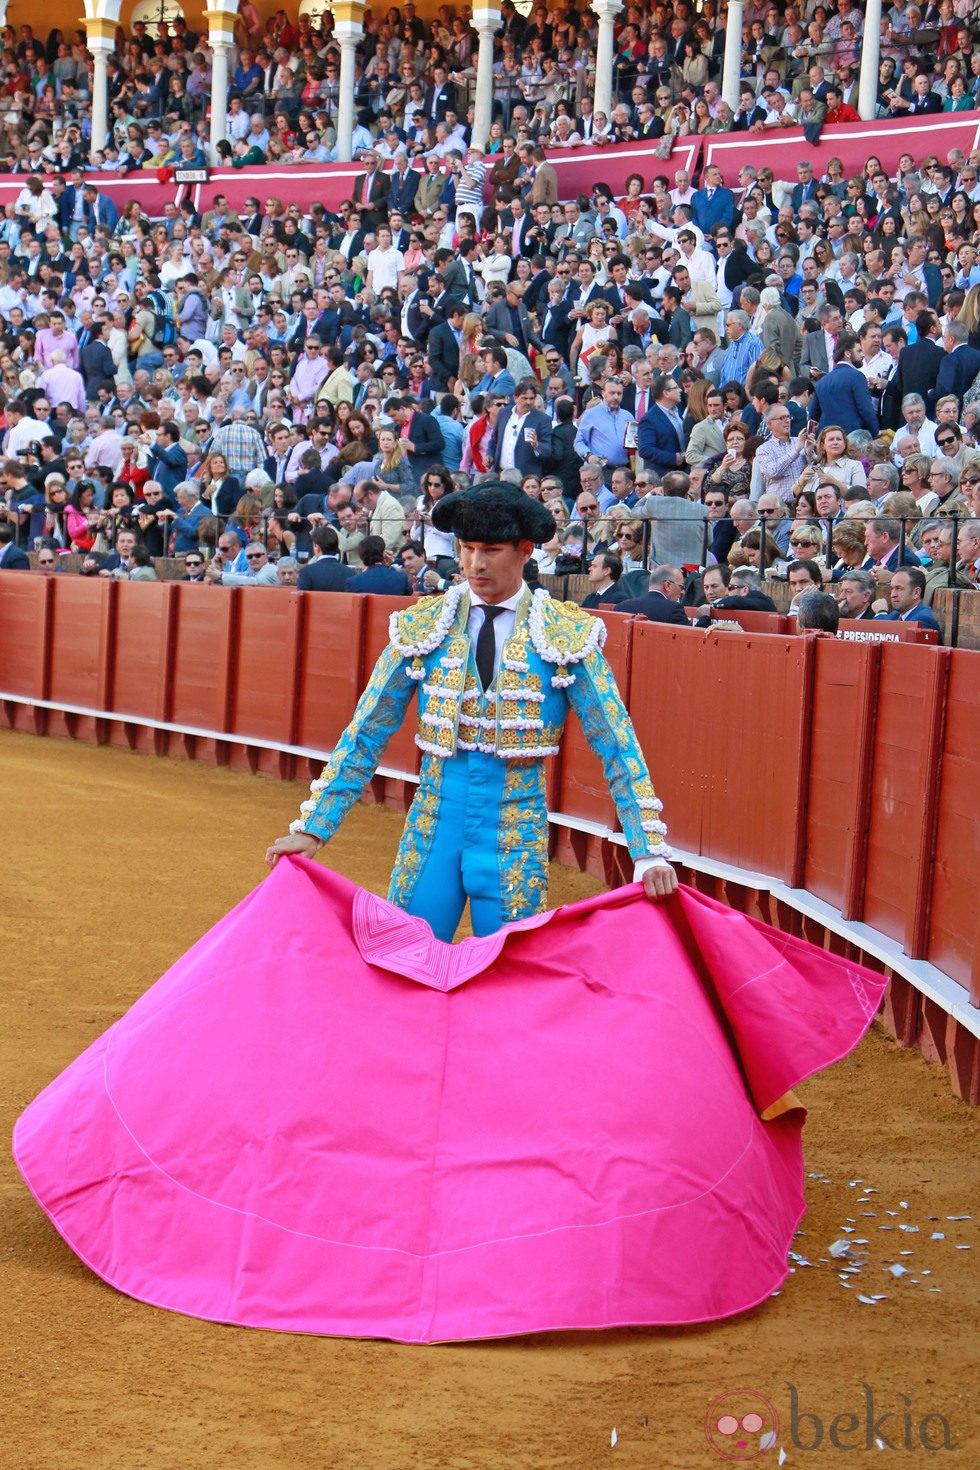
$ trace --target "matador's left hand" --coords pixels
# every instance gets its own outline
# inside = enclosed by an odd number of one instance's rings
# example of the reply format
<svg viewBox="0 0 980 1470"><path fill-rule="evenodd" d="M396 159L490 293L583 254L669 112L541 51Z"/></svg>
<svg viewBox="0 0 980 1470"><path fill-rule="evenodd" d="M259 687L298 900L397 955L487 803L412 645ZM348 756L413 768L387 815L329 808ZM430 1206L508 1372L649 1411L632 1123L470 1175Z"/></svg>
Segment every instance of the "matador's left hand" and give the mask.
<svg viewBox="0 0 980 1470"><path fill-rule="evenodd" d="M658 863L645 870L642 876L642 881L645 894L651 901L660 901L676 892L678 888L678 879L676 871L673 866L668 863Z"/></svg>

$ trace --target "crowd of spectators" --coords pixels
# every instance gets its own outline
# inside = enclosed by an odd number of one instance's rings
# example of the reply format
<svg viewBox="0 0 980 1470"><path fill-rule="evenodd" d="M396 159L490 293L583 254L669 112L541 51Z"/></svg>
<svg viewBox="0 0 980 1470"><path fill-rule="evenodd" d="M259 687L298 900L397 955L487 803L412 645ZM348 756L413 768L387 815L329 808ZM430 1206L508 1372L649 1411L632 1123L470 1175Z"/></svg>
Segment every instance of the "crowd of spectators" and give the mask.
<svg viewBox="0 0 980 1470"><path fill-rule="evenodd" d="M692 602L767 606L761 575L785 577L797 602L827 591L852 616L894 615L922 620L938 585L976 586L980 567L980 301L978 153L902 157L894 176L874 157L851 179L832 155L820 170L802 157L790 178L747 166L727 184L716 167L693 179L657 157L616 196L607 185L563 201L529 109L513 97L502 109L487 152L471 145L464 92L472 35L443 8L438 43L407 6L370 21L359 81L362 171L338 211L284 204L270 191L235 211L218 191L200 215L189 200L149 219L135 202L118 211L50 123L72 116L68 64L78 47L57 38L62 89L42 131L8 129L11 165L30 175L0 227L0 396L2 400L0 565L57 573L73 550L82 575L153 577L155 558L175 556L187 581L359 591L440 590L457 574L452 541L431 527L431 502L461 484L504 475L552 508L558 532L536 551L531 574L588 573L591 605ZM266 159L285 124L328 143L335 49L323 35L280 14L236 56L230 112ZM181 21L164 44L137 27L112 69L113 107L125 146L156 136L136 105L148 76L164 74L188 101L176 130L184 157L198 149L208 89L178 79L202 55ZM575 57L583 72L571 119L580 137L594 37L590 14L536 11L525 23L505 4L500 66ZM636 61L627 108L650 108L650 61L704 21L681 4L626 17L617 42ZM829 20L821 8L794 45L795 12L766 10L757 64L779 60L788 83L796 51L855 23L845 6ZM7 51L7 68L43 64L24 29ZM275 77L300 56L306 81L288 101ZM417 91L417 126L404 126Z"/></svg>
<svg viewBox="0 0 980 1470"><path fill-rule="evenodd" d="M615 26L611 115L593 109L598 19L585 5L540 4L523 17L505 0L494 49L492 150L505 163L504 139L559 148L679 137L739 129L758 133L802 125L813 142L824 127L857 119L858 69L863 42L864 10L846 0L797 6L762 1L744 6L740 96L734 109L721 99L726 12L713 0L624 7ZM35 35L31 24L3 27L0 79L5 114L0 157L7 168L30 174L86 162L93 147L100 167L124 172L181 161L205 163L208 151L212 69L207 37L178 18L159 26L136 21L128 34L120 27L108 67L109 125L107 136L91 139L92 63L82 30ZM354 157L370 146L444 159L472 123L478 46L468 7L445 5L424 21L412 3L367 11L356 63ZM231 57L228 125L221 152L234 165L317 163L335 158L341 68L331 12L294 18L281 9L265 21L248 2L241 7L239 41ZM883 119L975 109L980 79L980 51L974 41L970 0L948 0L916 6L897 0L884 15L876 111Z"/></svg>

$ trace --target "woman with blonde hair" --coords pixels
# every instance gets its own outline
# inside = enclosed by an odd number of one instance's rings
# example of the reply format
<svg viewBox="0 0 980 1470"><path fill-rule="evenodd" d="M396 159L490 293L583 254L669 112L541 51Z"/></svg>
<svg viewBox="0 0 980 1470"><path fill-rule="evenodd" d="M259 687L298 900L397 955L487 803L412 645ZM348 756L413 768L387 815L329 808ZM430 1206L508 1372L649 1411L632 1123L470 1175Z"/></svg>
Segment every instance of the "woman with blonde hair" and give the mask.
<svg viewBox="0 0 980 1470"><path fill-rule="evenodd" d="M832 569L832 577L836 581L844 571L859 569L863 567L868 554L865 540L864 525L860 520L850 519L843 519L834 526L832 532L832 550L837 559Z"/></svg>
<svg viewBox="0 0 980 1470"><path fill-rule="evenodd" d="M814 561L822 567L826 564L823 552L824 542L822 533L819 527L807 525L794 526L791 532L789 545L792 556L797 560Z"/></svg>
<svg viewBox="0 0 980 1470"><path fill-rule="evenodd" d="M477 345L486 333L482 316L469 311L464 317L461 329L462 334L461 353L461 364L465 357L472 355L477 357ZM483 375L482 368L477 380Z"/></svg>
<svg viewBox="0 0 980 1470"><path fill-rule="evenodd" d="M377 431L378 451L363 478L375 480L396 497L417 492L416 477L402 449L399 434L395 428L384 426Z"/></svg>
<svg viewBox="0 0 980 1470"><path fill-rule="evenodd" d="M226 458L219 451L210 454L202 467L200 478L202 500L209 505L213 515L226 519L235 513L242 494L242 487L237 477L230 475Z"/></svg>
<svg viewBox="0 0 980 1470"><path fill-rule="evenodd" d="M876 518L879 512L874 502L865 500L850 503L846 506L843 520L849 520L867 522Z"/></svg>
<svg viewBox="0 0 980 1470"><path fill-rule="evenodd" d="M746 375L746 389L751 393L752 387L757 378L773 378L778 381L787 382L792 378L791 369L784 363L776 348L766 347L755 362L751 364Z"/></svg>
<svg viewBox="0 0 980 1470"><path fill-rule="evenodd" d="M956 318L967 327L969 334L969 346L980 349L980 284L969 287L963 303Z"/></svg>

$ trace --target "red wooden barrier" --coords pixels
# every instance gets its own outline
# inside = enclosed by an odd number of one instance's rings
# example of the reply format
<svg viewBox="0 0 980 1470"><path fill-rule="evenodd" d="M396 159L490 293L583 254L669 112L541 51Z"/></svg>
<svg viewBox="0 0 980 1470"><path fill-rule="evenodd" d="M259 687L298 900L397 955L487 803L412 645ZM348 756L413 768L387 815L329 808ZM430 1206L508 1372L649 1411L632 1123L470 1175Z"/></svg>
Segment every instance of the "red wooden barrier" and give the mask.
<svg viewBox="0 0 980 1470"><path fill-rule="evenodd" d="M311 592L302 596L304 611L301 626L295 743L316 750L328 751L333 748L350 719L364 680L365 656L365 617L370 598Z"/></svg>
<svg viewBox="0 0 980 1470"><path fill-rule="evenodd" d="M795 621L782 614L748 610L743 611L735 609L711 609L711 621L736 622L745 632L764 633L783 635L796 632Z"/></svg>
<svg viewBox="0 0 980 1470"><path fill-rule="evenodd" d="M706 637L696 631L672 630L638 620L634 626L629 708L640 740L651 762L654 784L663 797L671 841L687 849L740 867L761 871L798 886L802 875L812 639L768 638L734 632Z"/></svg>
<svg viewBox="0 0 980 1470"><path fill-rule="evenodd" d="M175 582L121 582L111 584L116 605L115 632L111 679L112 701L109 707L115 714L164 721L171 719L173 677L172 652L179 598L188 590Z"/></svg>
<svg viewBox="0 0 980 1470"><path fill-rule="evenodd" d="M391 613L410 605L414 599L387 596L367 595L362 598L366 605L365 618L364 662L359 688L363 689L377 660L388 644L388 630ZM416 704L413 699L409 712L401 728L392 738L382 758L382 764L399 772L417 773L421 755L413 740L417 731Z"/></svg>
<svg viewBox="0 0 980 1470"><path fill-rule="evenodd" d="M591 752L579 721L572 715L567 722L560 760L555 797L556 809L571 817L592 821L619 830L615 807L599 761ZM629 694L631 632L634 620L615 613L600 614L607 627L607 637L604 650L624 702L628 704Z"/></svg>
<svg viewBox="0 0 980 1470"><path fill-rule="evenodd" d="M54 702L78 705L100 710L108 707L109 678L112 644L113 584L105 580L56 576L50 578L52 595L49 673L49 698Z"/></svg>
<svg viewBox="0 0 980 1470"><path fill-rule="evenodd" d="M926 955L932 963L971 990L972 1003L980 1006L980 904L977 899L977 876L980 871L980 824L977 819L977 800L980 789L980 683L977 654L956 650L950 654L945 726L939 791L934 869Z"/></svg>
<svg viewBox="0 0 980 1470"><path fill-rule="evenodd" d="M19 571L0 571L0 688L10 693L36 699L47 699L47 653L50 635L49 618L53 579L36 577Z"/></svg>
<svg viewBox="0 0 980 1470"><path fill-rule="evenodd" d="M867 853L864 921L901 943L911 958L923 957L928 919L928 899L942 729L950 651L895 643L881 645L881 665Z"/></svg>
<svg viewBox="0 0 980 1470"><path fill-rule="evenodd" d="M223 595L216 596L216 588L183 583L177 589L177 614L171 647L170 680L172 700L169 718L173 723L226 733L230 730L236 680L240 676L237 631L241 597L260 595L251 589L243 594L240 588L222 589ZM192 753L224 763L228 752L216 742L206 741L204 746L193 748Z"/></svg>
<svg viewBox="0 0 980 1470"><path fill-rule="evenodd" d="M815 639L814 644L814 676L812 702L804 887L825 901L839 908L846 919L859 918L863 898L867 825L871 792L871 758L874 740L880 655L878 645L847 646L832 639Z"/></svg>

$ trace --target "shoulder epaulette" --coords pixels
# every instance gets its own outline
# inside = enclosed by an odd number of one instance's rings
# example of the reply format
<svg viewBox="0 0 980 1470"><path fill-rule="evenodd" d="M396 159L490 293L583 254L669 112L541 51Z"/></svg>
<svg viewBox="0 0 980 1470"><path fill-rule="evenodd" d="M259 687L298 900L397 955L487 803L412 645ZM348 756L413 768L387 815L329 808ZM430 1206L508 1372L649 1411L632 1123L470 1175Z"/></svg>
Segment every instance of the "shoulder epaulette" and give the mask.
<svg viewBox="0 0 980 1470"><path fill-rule="evenodd" d="M389 623L389 638L396 651L405 658L420 658L431 652L446 639L455 621L459 603L465 589L461 586L453 586L443 595L425 598L408 608L392 613Z"/></svg>

